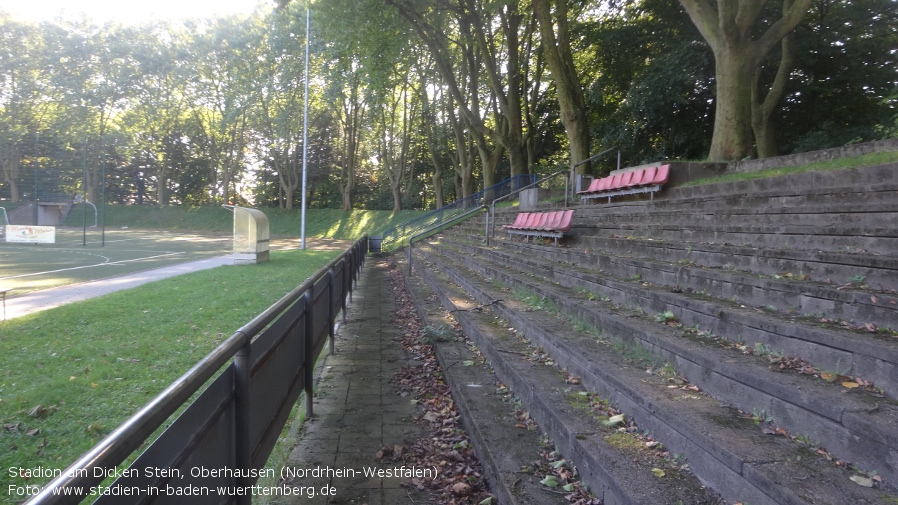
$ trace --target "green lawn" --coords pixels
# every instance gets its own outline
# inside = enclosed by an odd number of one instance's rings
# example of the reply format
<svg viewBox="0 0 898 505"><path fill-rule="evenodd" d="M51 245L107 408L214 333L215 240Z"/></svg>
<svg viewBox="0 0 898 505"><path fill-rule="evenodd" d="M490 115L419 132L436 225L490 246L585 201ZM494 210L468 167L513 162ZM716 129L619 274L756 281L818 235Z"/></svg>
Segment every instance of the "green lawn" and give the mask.
<svg viewBox="0 0 898 505"><path fill-rule="evenodd" d="M0 375L0 466L6 476L9 468L65 468L235 331L338 255L340 251L292 251L273 251L270 262L257 265L223 267L160 281L137 288L15 319L0 322L0 353L5 359ZM0 492L0 503L15 503L21 499L8 495L6 486ZM15 478L9 484L44 484Z"/></svg>

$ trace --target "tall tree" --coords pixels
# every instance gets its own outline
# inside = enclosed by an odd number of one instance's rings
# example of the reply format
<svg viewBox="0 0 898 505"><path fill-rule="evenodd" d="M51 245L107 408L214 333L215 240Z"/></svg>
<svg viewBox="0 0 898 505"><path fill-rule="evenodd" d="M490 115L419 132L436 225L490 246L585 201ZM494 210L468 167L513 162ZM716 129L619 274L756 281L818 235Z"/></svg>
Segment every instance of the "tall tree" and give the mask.
<svg viewBox="0 0 898 505"><path fill-rule="evenodd" d="M489 3L478 0L461 0L421 2L412 2L408 0L385 0L406 19L431 53L443 82L459 109L459 114L469 128L481 158L484 188L496 182L496 169L501 151L491 148L491 143L497 144L508 155L512 175L529 172L525 153L526 135L523 117L521 58L520 31L524 18L515 1ZM493 110L492 125L485 120L482 111ZM480 86L481 81L489 88L490 96L483 98Z"/></svg>
<svg viewBox="0 0 898 505"><path fill-rule="evenodd" d="M571 42L571 18L577 18L569 15L568 0L532 0L533 10L539 25L541 45L554 81L561 120L567 134L570 151L571 163L575 165L589 157L590 149L590 132L585 100L583 95L582 84L575 64ZM579 167L579 173L584 173L589 167L585 164ZM554 3L554 16L552 9Z"/></svg>
<svg viewBox="0 0 898 505"><path fill-rule="evenodd" d="M19 184L21 168L28 158L34 164L36 155L34 149L43 114L49 105L42 100L47 96L48 72L45 63L46 48L37 26L15 22L7 15L0 13L0 168L2 175L0 182L7 184L10 200L17 203L21 196Z"/></svg>
<svg viewBox="0 0 898 505"><path fill-rule="evenodd" d="M805 16L813 0L792 0L790 5L784 6L782 16L756 35L761 14L767 0L679 0L712 50L715 58L716 107L712 140L709 156L710 160L729 160L740 159L751 155L753 146L752 123L752 106L755 77L762 59L790 33L795 29Z"/></svg>

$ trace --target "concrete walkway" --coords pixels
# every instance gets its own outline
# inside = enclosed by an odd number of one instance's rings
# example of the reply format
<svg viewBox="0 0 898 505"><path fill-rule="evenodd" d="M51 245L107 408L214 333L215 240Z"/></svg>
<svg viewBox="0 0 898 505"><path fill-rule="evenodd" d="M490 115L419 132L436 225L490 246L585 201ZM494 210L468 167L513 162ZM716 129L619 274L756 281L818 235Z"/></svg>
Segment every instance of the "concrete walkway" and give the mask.
<svg viewBox="0 0 898 505"><path fill-rule="evenodd" d="M6 319L11 319L75 302L93 298L117 291L131 288L155 281L200 270L209 269L220 266L233 264L233 255L228 255L188 262L161 268L148 270L127 275L37 291L9 298L6 302Z"/></svg>
<svg viewBox="0 0 898 505"><path fill-rule="evenodd" d="M366 476L365 471L382 470L398 474L429 471L433 476L435 469L416 468L376 456L382 448L407 447L428 434L412 420L422 409L411 402L411 397L402 397L389 381L392 376L403 367L415 364L408 358L401 342L402 329L391 321L395 305L387 277L387 263L376 257L368 257L347 312L347 322L341 325L337 333L335 354L324 357L316 373L315 415L304 424L286 466L298 474L283 485L314 491L315 497L304 496L282 497L273 502L282 505L307 504L322 505L329 504L382 505L431 503L431 497L415 489L410 477ZM333 494L329 496L319 493L326 488Z"/></svg>

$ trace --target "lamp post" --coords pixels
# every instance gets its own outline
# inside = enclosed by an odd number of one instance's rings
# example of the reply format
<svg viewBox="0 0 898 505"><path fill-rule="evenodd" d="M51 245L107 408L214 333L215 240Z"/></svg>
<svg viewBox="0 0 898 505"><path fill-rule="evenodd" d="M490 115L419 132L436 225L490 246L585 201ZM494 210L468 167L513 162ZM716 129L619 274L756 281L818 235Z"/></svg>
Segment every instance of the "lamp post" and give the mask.
<svg viewBox="0 0 898 505"><path fill-rule="evenodd" d="M307 2L306 17L306 31L304 95L303 147L302 174L301 230L301 250L306 250L306 234L305 230L306 220L307 196L307 168L308 146L308 129L309 93L309 66L310 34L310 6Z"/></svg>

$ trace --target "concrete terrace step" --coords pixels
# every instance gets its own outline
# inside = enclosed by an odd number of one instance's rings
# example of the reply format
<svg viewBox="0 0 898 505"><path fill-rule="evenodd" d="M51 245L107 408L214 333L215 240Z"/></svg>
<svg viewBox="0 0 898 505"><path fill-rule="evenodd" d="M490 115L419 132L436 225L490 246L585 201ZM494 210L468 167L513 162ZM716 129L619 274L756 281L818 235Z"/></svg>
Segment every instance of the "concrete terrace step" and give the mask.
<svg viewBox="0 0 898 505"><path fill-rule="evenodd" d="M422 273L422 277L446 309L452 312L467 336L473 340L482 354L493 367L498 377L523 403L532 418L545 430L565 459L572 460L582 478L596 496L608 504L688 503L699 505L720 504L720 499L690 474L669 468L651 450L634 458L635 444L614 443L617 428L604 427L599 419L589 413L580 394L588 392L583 387L566 383L564 374L552 367L521 358L532 350L491 313L474 310L477 304L456 286L429 270ZM651 470L654 465L663 466L672 477L660 480Z"/></svg>
<svg viewBox="0 0 898 505"><path fill-rule="evenodd" d="M898 162L884 165L832 171L794 174L744 181L718 183L684 187L669 185L647 205L647 201L642 198L612 200L611 204L602 199L579 206L584 210L607 211L621 213L645 211L647 206L650 210L666 211L674 207L681 212L736 212L831 213L881 212L895 209L895 196L898 191Z"/></svg>
<svg viewBox="0 0 898 505"><path fill-rule="evenodd" d="M808 280L840 286L850 283L852 279L862 279L864 283L880 291L898 288L898 257L875 255L864 253L840 253L804 250L765 249L756 247L715 244L692 244L641 237L628 238L618 237L578 236L569 238L570 250L588 251L599 251L605 254L647 259L663 258L672 263L696 265L700 267L719 268L735 271L749 272L756 275L771 277L789 274L800 277L807 276Z"/></svg>
<svg viewBox="0 0 898 505"><path fill-rule="evenodd" d="M679 266L705 267L762 277L801 279L846 290L853 284L868 286L864 290L879 298L879 294L894 295L898 285L898 256L877 255L864 252L831 252L800 249L779 249L723 243L692 243L673 240L662 240L650 235L630 236L612 235L569 235L564 238L567 247L542 250L555 261L580 264L584 255L589 259L586 264L595 263L592 255L662 261ZM483 236L484 222L473 220L456 227L454 236ZM503 247L513 249L534 247L530 244L517 241L503 241ZM494 240L503 240L502 230L498 227Z"/></svg>
<svg viewBox="0 0 898 505"><path fill-rule="evenodd" d="M445 304L464 306L469 298L486 305L535 344L548 351L556 362L573 374L581 376L585 385L616 405L644 431L663 442L669 451L686 455L691 469L700 479L730 500L751 503L873 503L896 495L879 490L861 488L850 481L844 470L832 464L823 463L814 452L780 437L764 435L758 426L723 403L705 395L683 395L683 390L671 389L669 380L647 374L644 366L630 364L616 347L572 326L561 319L528 308L520 303L507 300L509 293L479 279L483 274L468 270L455 259L421 247L417 253L418 270L439 293ZM567 414L570 408L557 407L553 400L565 389L533 371L547 368L521 364L517 351L503 346L511 338L484 332L489 316L470 310L456 312L465 330L473 338L507 384L529 404L532 414L548 418L540 423L548 428L556 440L565 440L565 452L587 458L590 471L582 473L598 472L594 486L607 490L627 489L636 483L634 477L613 472L620 461L613 458L588 458L596 450L586 446L597 438L594 431L566 430L566 423L551 419ZM644 334L668 328L608 312L602 330L602 336ZM623 495L610 495L608 503L673 503L676 497L646 501ZM729 380L712 373L705 379L728 390L732 385ZM733 367L741 374L750 375L758 370L737 362ZM596 313L603 309L594 304L583 312ZM444 279L444 275L463 288L464 292Z"/></svg>
<svg viewBox="0 0 898 505"><path fill-rule="evenodd" d="M597 235L601 236L638 237L651 237L658 240L683 242L681 243L733 245L745 247L753 246L768 249L806 250L840 253L863 252L882 255L892 255L898 248L898 237L882 236L877 230L869 229L864 230L841 228L815 228L813 236L806 233L810 230L786 226L776 228L753 226L707 226L691 225L684 221L679 224L655 225L647 222L636 224L621 224L614 226L599 227L587 222L575 220L569 235L580 236Z"/></svg>
<svg viewBox="0 0 898 505"><path fill-rule="evenodd" d="M515 406L506 399L507 392L503 393L500 382L474 346L463 335L451 330L454 322L427 286L418 278L406 278L405 283L415 303L418 314L425 327L431 330L428 336L443 370L467 433L473 442L492 493L500 503L511 505L536 505L568 503L564 496L547 491L539 482L540 478L530 471L534 460L538 460L542 443L542 435L539 431L523 430L516 427Z"/></svg>
<svg viewBox="0 0 898 505"><path fill-rule="evenodd" d="M789 232L791 230L804 230L808 235L827 234L838 234L845 231L873 232L892 237L898 236L898 209L871 211L854 211L824 212L806 208L804 212L778 212L774 209L752 212L732 210L689 212L685 209L678 208L669 210L653 210L641 213L596 212L592 209L578 209L576 224L581 225L585 223L599 229L621 227L646 226L667 227L673 225L699 226L713 229L721 226Z"/></svg>
<svg viewBox="0 0 898 505"><path fill-rule="evenodd" d="M574 290L547 284L542 270L514 272L512 263L505 261L493 263L477 255L459 255L456 251L442 252L433 247L431 256L440 258L442 269L450 269L447 257L460 258L471 271L466 274L496 279L507 285L536 293L551 300L561 312L588 322L612 340L635 342L674 364L677 370L708 393L745 411L764 410L777 419L778 423L792 433L813 433L820 442L840 457L869 469L874 469L898 483L898 406L886 399L877 399L864 394L845 395L842 388L803 376L772 371L765 360L746 360L740 351L727 349L692 338L685 338L683 331L652 322L650 317L635 317L584 299ZM533 272L542 279L532 281Z"/></svg>
<svg viewBox="0 0 898 505"><path fill-rule="evenodd" d="M616 254L606 254L602 251L586 252L582 249L545 249L533 244L497 239L502 245L502 250L483 249L484 254L508 254L519 260L534 262L538 268L563 267L582 277L597 273L620 280L633 279L689 293L700 293L705 296L728 301L728 305L741 304L782 313L849 322L856 326L872 323L881 328L898 328L898 294L870 288L866 281L839 285L828 283L811 282L798 274L775 275L771 277L759 277L751 273L731 270L702 268L687 261L671 263L668 259L632 257Z"/></svg>
<svg viewBox="0 0 898 505"><path fill-rule="evenodd" d="M823 370L839 368L844 373L865 371L881 378L881 386L898 398L898 338L883 325L873 332L860 320L841 320L835 315L853 313L894 326L894 307L898 301L893 293L886 294L845 286L841 289L800 280L778 279L761 279L742 273L700 268L690 265L674 265L658 260L646 260L523 243L499 240L497 248L481 248L476 252L497 266L506 266L525 275L535 271L542 280L653 315L671 311L687 326L697 327L732 341L763 344L775 350L795 349L798 353L788 355L815 361ZM745 304L764 300L758 293L769 293L770 306ZM826 312L801 314L801 308L815 307ZM468 256L477 245L463 243L462 248ZM809 346L823 346L814 351ZM867 309L858 309L866 303Z"/></svg>
<svg viewBox="0 0 898 505"><path fill-rule="evenodd" d="M822 370L837 370L873 381L888 394L898 398L898 338L873 335L865 330L852 330L833 324L827 324L765 309L748 308L730 301L716 300L707 296L667 287L646 285L645 279L628 280L608 274L600 268L590 269L591 263L579 263L574 268L568 260L579 254L568 249L502 242L503 248L519 247L521 252L515 254L499 250L477 249L471 244L464 244L466 255L474 251L498 265L513 265L520 271L539 272L542 279L569 288L606 298L617 304L641 309L651 314L659 314L670 311L685 325L699 328L717 337L724 337L731 341L740 341L748 345L763 344L768 349L786 356L803 358Z"/></svg>
<svg viewBox="0 0 898 505"><path fill-rule="evenodd" d="M762 179L688 187L669 187L653 201L636 200L600 205L585 204L578 207L572 235L588 235L649 236L655 239L697 243L726 243L775 249L782 248L806 251L856 252L861 251L892 256L898 245L898 163L822 172L810 172Z"/></svg>

